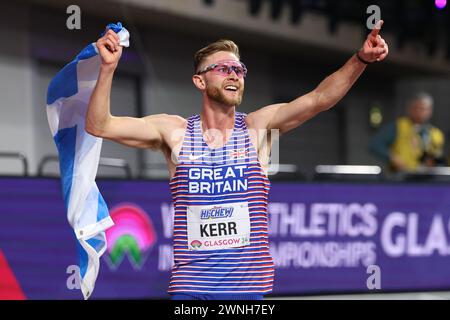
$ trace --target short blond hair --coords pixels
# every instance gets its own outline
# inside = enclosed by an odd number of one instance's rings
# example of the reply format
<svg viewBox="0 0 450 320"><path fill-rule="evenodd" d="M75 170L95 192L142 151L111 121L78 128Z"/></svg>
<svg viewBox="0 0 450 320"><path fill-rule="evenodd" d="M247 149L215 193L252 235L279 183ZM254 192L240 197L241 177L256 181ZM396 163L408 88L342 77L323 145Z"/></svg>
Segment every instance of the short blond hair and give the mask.
<svg viewBox="0 0 450 320"><path fill-rule="evenodd" d="M194 56L194 72L196 73L199 71L198 68L205 59L209 56L217 52L223 51L232 53L236 55L239 60L240 58L239 47L231 40L224 39L220 39L210 44L196 52Z"/></svg>

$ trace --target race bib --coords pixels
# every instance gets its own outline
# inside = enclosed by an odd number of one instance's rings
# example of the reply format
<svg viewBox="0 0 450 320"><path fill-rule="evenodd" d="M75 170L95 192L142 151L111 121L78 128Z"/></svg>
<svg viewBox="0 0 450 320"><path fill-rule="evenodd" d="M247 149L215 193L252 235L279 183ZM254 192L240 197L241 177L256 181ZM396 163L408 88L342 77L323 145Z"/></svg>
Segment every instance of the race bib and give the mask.
<svg viewBox="0 0 450 320"><path fill-rule="evenodd" d="M187 206L187 219L188 245L190 250L213 250L233 248L249 245L250 241L250 222L248 206L248 202L240 202L236 203L216 205Z"/></svg>

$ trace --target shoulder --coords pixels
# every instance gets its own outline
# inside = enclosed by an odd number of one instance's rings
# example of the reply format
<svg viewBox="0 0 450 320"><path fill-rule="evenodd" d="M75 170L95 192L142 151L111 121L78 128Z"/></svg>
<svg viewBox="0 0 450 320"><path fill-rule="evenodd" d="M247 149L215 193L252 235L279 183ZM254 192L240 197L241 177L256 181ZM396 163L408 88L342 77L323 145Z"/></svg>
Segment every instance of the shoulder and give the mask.
<svg viewBox="0 0 450 320"><path fill-rule="evenodd" d="M274 104L263 107L257 110L250 113L246 116L245 121L248 127L258 129L264 129L268 128L269 122L278 111L280 107L287 103L280 103L278 104Z"/></svg>
<svg viewBox="0 0 450 320"><path fill-rule="evenodd" d="M412 131L413 126L413 122L407 117L399 117L395 122L394 126L397 133L403 133L410 132L411 129Z"/></svg>
<svg viewBox="0 0 450 320"><path fill-rule="evenodd" d="M407 117L399 117L398 119L397 117L396 123L399 124L412 124L412 121Z"/></svg>
<svg viewBox="0 0 450 320"><path fill-rule="evenodd" d="M435 132L437 134L444 135L442 130L435 126L431 126L431 130Z"/></svg>
<svg viewBox="0 0 450 320"><path fill-rule="evenodd" d="M431 134L433 139L438 143L439 143L443 144L445 140L445 137L443 132L438 128L434 126L432 126L431 129Z"/></svg>
<svg viewBox="0 0 450 320"><path fill-rule="evenodd" d="M153 124L155 124L159 126L163 126L180 127L186 126L187 121L188 120L178 115L171 115L163 113L164 114L159 114L151 115L144 117L144 120Z"/></svg>
<svg viewBox="0 0 450 320"><path fill-rule="evenodd" d="M149 128L153 128L157 131L160 136L162 140L167 141L175 136L182 136L184 133L187 127L188 120L182 117L177 115L161 114L154 115L150 115L143 118L147 123Z"/></svg>

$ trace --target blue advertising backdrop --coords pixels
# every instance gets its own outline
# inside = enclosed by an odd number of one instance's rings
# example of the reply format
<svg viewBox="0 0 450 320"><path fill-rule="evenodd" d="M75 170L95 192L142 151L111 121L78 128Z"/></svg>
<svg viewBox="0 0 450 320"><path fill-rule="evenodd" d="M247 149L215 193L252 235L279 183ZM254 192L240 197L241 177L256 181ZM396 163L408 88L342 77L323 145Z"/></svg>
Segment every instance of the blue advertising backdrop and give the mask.
<svg viewBox="0 0 450 320"><path fill-rule="evenodd" d="M445 185L322 184L278 183L272 183L269 201L269 220L270 248L276 265L274 295L293 295L335 292L367 292L369 287L380 285L383 291L450 289L450 186ZM73 232L66 219L59 179L15 178L2 177L0 181L0 249L27 299L82 299L81 292L76 287L76 250ZM115 226L107 231L108 249L102 258L100 272L92 298L144 298L163 299L170 297L166 294L172 262L172 208L168 182L143 181L99 180L98 185L109 207ZM379 283L372 277L375 273L379 275ZM0 278L0 292L5 289Z"/></svg>

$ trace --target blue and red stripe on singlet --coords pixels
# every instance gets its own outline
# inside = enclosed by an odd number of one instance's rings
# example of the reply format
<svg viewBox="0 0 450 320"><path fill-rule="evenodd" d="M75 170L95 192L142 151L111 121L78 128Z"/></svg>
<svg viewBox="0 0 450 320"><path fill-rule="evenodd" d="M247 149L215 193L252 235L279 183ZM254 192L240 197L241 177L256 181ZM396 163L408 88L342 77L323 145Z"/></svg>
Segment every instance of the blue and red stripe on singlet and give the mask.
<svg viewBox="0 0 450 320"><path fill-rule="evenodd" d="M174 263L168 293L173 294L183 293L210 294L266 294L272 291L274 275L274 263L269 251L267 206L270 182L263 172L254 147L251 142L245 121L246 114L235 112L234 131L224 147L215 149L210 149L203 139L199 115L195 115L188 118L188 123L178 160L175 174L171 180L170 185L174 207L174 231L173 235ZM242 247L208 251L194 251L189 249L187 238L187 206L195 206L233 203L248 201L250 224L250 241L249 245ZM190 180L188 170L192 168L208 168L213 169L230 165L246 165L243 170L244 176L247 181L247 190L241 192L225 191L220 193L208 194L207 192L190 194L188 188ZM230 164L230 152L235 155Z"/></svg>

